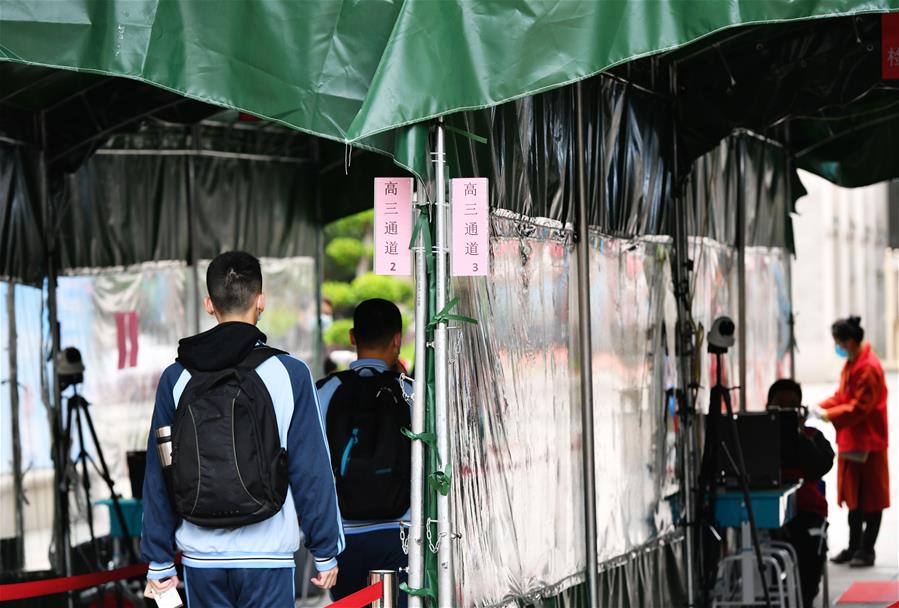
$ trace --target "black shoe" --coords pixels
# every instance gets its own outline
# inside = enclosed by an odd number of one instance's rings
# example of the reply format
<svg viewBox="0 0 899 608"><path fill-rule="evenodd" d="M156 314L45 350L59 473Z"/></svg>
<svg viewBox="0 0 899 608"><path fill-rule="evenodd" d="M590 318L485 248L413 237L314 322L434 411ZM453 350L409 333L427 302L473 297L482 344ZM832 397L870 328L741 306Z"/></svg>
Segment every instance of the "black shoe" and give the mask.
<svg viewBox="0 0 899 608"><path fill-rule="evenodd" d="M849 563L853 558L856 552L849 549L845 549L835 556L831 558L830 562L837 564L842 564Z"/></svg>
<svg viewBox="0 0 899 608"><path fill-rule="evenodd" d="M853 556L848 565L852 568L872 567L875 562L875 553L872 551L858 550Z"/></svg>

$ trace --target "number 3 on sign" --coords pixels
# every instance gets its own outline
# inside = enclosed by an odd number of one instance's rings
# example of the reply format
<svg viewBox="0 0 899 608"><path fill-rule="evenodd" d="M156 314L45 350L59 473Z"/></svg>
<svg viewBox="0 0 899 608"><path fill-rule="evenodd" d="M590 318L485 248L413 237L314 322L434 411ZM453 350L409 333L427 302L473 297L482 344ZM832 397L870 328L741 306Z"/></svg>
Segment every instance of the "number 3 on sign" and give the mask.
<svg viewBox="0 0 899 608"><path fill-rule="evenodd" d="M479 271L479 267L477 263L473 263L472 266L472 272L478 273L477 272Z"/></svg>

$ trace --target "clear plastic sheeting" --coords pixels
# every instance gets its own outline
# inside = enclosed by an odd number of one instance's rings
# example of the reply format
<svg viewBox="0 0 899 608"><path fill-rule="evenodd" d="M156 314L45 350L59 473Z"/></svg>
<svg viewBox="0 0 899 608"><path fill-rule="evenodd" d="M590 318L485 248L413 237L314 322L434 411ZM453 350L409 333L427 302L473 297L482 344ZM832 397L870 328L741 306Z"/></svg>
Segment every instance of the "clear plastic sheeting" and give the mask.
<svg viewBox="0 0 899 608"><path fill-rule="evenodd" d="M692 236L711 238L725 245L737 246L737 210L742 200L745 213L745 243L751 246L792 247L792 224L789 216L793 202L788 195L801 196L804 190L788 160L787 154L782 147L749 134L738 134L725 139L714 149L695 161L686 188L688 233Z"/></svg>
<svg viewBox="0 0 899 608"><path fill-rule="evenodd" d="M196 294L205 295L205 267L197 272L201 287L195 292L192 269L180 263L166 262L60 277L58 292L59 315L62 347L78 347L85 367L84 382L77 389L90 403L90 410L104 455L120 494L130 496L126 452L145 449L150 420L160 373L176 359L178 340L194 332ZM25 513L26 540L25 567L31 569L48 567L46 550L51 538L53 507L51 431L41 377L48 332L41 302L46 293L32 287L14 286L18 344L16 363L20 386L18 416L20 431L24 490L28 498ZM272 344L304 359L315 369L317 319L314 262L312 258L261 259L268 305L259 326ZM11 486L11 442L7 440L11 418L8 387L4 382L0 391L0 457L0 488ZM77 543L87 539L83 494L77 483L72 490L73 540ZM4 343L0 380L7 381L11 359ZM95 478L92 490L94 500L107 497L108 491L101 481ZM4 491L0 509L11 514L12 497ZM6 305L1 312L4 339L9 322ZM215 323L200 309L203 329ZM64 406L74 389L63 391ZM103 510L98 510L99 522L106 522ZM97 532L106 533L105 524L100 523ZM6 538L9 529L4 525L0 530ZM88 445L88 453L95 455L94 445ZM4 283L3 296L10 286Z"/></svg>
<svg viewBox="0 0 899 608"><path fill-rule="evenodd" d="M672 534L642 547L623 559L604 565L598 576L600 606L614 608L629 606L650 608L682 605L684 601L684 579L682 535ZM584 585L569 589L548 600L535 602L532 608L589 608Z"/></svg>
<svg viewBox="0 0 899 608"><path fill-rule="evenodd" d="M753 247L747 249L745 253L747 282L746 286L747 312L746 348L747 354L747 410L762 410L766 405L768 388L777 378L790 377L790 329L791 307L787 278L788 253L780 249Z"/></svg>
<svg viewBox="0 0 899 608"><path fill-rule="evenodd" d="M670 504L664 501L662 493L670 451L666 449L668 405L666 394L671 376L666 352L665 321L666 299L671 279L668 247L662 242L626 241L605 237L593 232L590 242L590 293L592 340L592 360L598 547L600 563L621 555L671 529L673 525Z"/></svg>
<svg viewBox="0 0 899 608"><path fill-rule="evenodd" d="M768 388L776 379L790 376L790 330L791 306L787 277L788 253L783 248L747 247L745 251L746 275L746 410L764 410ZM738 258L736 250L709 239L691 239L690 253L694 263L692 282L693 314L699 347L695 361L694 380L700 388L696 401L697 408L705 414L708 410L708 392L715 379L716 362L708 353L706 335L716 317L726 314L738 323ZM740 382L739 335L735 335L736 343L724 358L723 383L727 386L738 386ZM734 408L740 407L740 391L733 391L732 397Z"/></svg>
<svg viewBox="0 0 899 608"><path fill-rule="evenodd" d="M700 413L708 413L709 391L716 377L715 360L708 355L706 336L716 318L725 314L736 321L738 317L737 255L735 250L709 239L693 238L690 242L690 257L695 265L691 279L693 321L696 327L696 342L697 348L694 359L693 381L699 388L694 405ZM727 386L739 385L739 343L735 345L723 359L722 381ZM735 408L739 406L739 392L733 392L732 399Z"/></svg>
<svg viewBox="0 0 899 608"><path fill-rule="evenodd" d="M461 606L494 606L533 602L559 593L583 580L585 570L582 466L576 275L571 234L552 222L532 221L499 214L493 216L491 251L493 270L490 279L455 279L459 313L475 317L479 323L451 329L451 387L454 528L460 535L456 571ZM593 235L590 250L596 438L598 518L600 561L635 559L640 548L674 529L670 500L675 493L673 427L666 391L673 376L665 332L670 278L667 242L626 241Z"/></svg>
<svg viewBox="0 0 899 608"><path fill-rule="evenodd" d="M478 318L478 325L451 330L451 391L454 529L460 534L455 572L459 591L457 597L460 606L495 606L516 600L548 596L581 580L586 564L584 552L581 423L578 394L579 375L572 344L577 331L576 293L572 285L574 254L568 232L537 224L494 217L491 250L493 269L490 281L478 278L455 280L455 295L460 298L459 312Z"/></svg>
<svg viewBox="0 0 899 608"><path fill-rule="evenodd" d="M567 87L480 111L466 112L446 117L447 123L456 129L486 138L486 144L478 144L456 131L450 131L448 139L450 166L461 175L481 175L491 178L491 207L511 211L525 216L549 218L568 224L574 223L577 200L574 186L577 154L577 117L574 87ZM608 234L625 237L664 233L665 204L670 186L670 169L666 157L665 138L670 128L666 120L667 108L661 101L609 77L601 76L580 83L583 90L586 173L589 224Z"/></svg>

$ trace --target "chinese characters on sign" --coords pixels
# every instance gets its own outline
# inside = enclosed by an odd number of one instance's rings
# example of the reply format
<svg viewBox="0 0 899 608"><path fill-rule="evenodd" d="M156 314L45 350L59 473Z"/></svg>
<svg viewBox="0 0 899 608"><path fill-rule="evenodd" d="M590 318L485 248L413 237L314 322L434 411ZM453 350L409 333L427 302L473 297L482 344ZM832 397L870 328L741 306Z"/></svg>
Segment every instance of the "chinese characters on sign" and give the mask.
<svg viewBox="0 0 899 608"><path fill-rule="evenodd" d="M452 208L452 241L451 264L452 276L487 276L489 272L489 225L488 202L488 180L484 178L459 178L451 180Z"/></svg>
<svg viewBox="0 0 899 608"><path fill-rule="evenodd" d="M375 178L374 266L376 274L406 276L411 275L411 253L409 246L412 233L412 178Z"/></svg>
<svg viewBox="0 0 899 608"><path fill-rule="evenodd" d="M881 16L882 22L882 76L884 80L899 80L899 13L886 13Z"/></svg>

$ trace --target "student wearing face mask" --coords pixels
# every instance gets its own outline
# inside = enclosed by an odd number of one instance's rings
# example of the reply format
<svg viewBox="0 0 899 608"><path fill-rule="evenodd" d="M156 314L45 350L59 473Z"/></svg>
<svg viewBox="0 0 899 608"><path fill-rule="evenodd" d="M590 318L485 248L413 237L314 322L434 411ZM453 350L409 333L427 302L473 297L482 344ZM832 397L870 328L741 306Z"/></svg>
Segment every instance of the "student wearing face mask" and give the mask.
<svg viewBox="0 0 899 608"><path fill-rule="evenodd" d="M859 316L835 321L831 329L837 355L846 360L841 376L839 388L833 396L821 403L813 413L836 428L838 451L838 503L849 508L850 545L831 560L835 563L848 563L850 567L871 567L875 561L874 547L879 532L883 510L889 507L889 478L887 454L887 388L881 363L869 344L864 342L864 333Z"/></svg>

